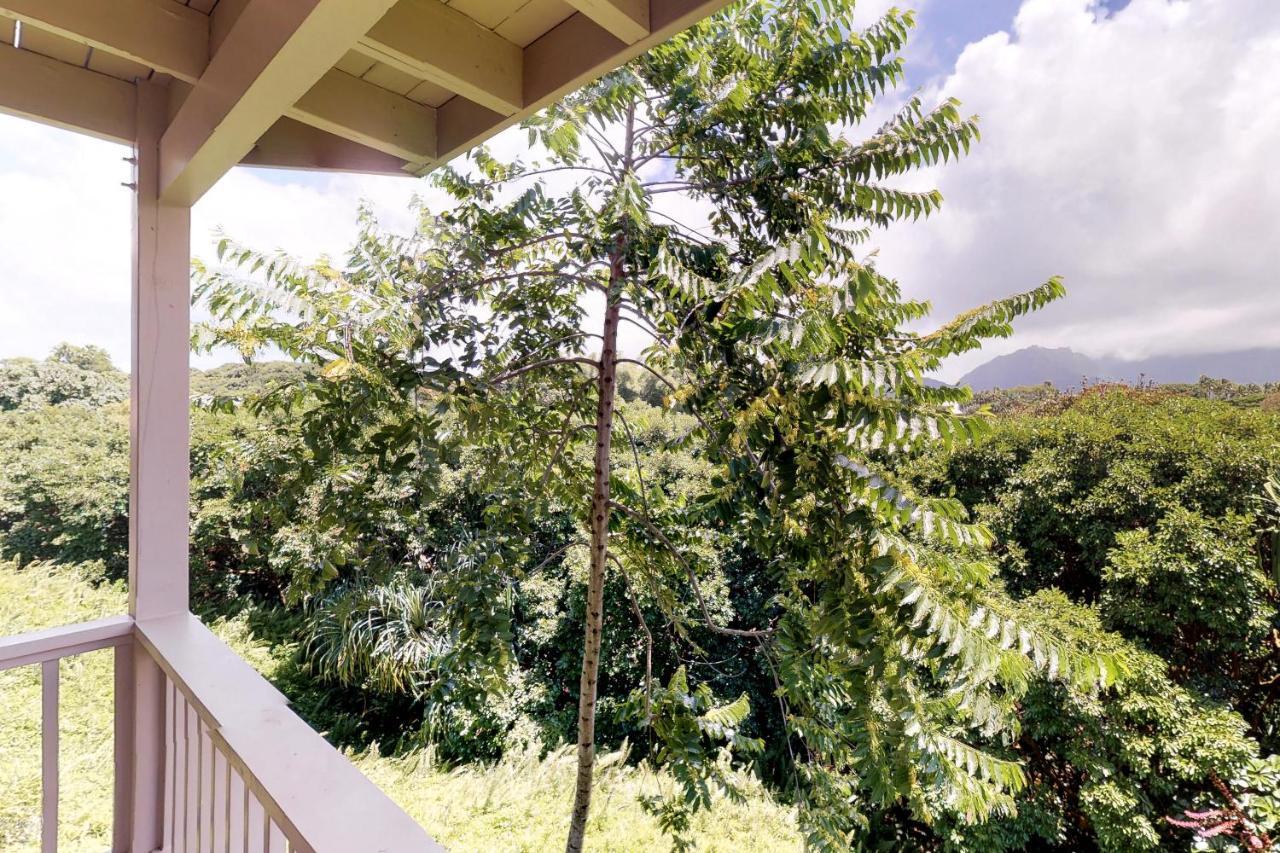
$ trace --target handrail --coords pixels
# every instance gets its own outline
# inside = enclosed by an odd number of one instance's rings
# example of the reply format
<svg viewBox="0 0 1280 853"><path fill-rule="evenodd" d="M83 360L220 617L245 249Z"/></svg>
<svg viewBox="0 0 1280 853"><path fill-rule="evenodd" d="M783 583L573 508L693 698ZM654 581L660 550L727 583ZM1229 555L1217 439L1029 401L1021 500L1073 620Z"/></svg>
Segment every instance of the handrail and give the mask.
<svg viewBox="0 0 1280 853"><path fill-rule="evenodd" d="M62 626L0 638L0 672L22 666L39 664L40 687L41 797L40 844L42 853L56 853L59 817L60 687L60 665L62 659L115 646L116 711L115 754L118 782L121 767L128 767L127 744L122 738L126 731L120 724L119 716L123 701L121 685L127 678L134 624L131 616L118 616L84 623ZM117 783L115 816L118 822L122 811L121 788Z"/></svg>
<svg viewBox="0 0 1280 853"><path fill-rule="evenodd" d="M71 656L126 643L133 631L134 621L131 616L125 615L4 637L0 637L0 671L12 668Z"/></svg>
<svg viewBox="0 0 1280 853"><path fill-rule="evenodd" d="M212 788L225 793L215 805L216 793L198 793L190 809L196 816L195 836L198 842L204 826L215 840L236 821L229 817L226 828L212 820L213 805L232 813L230 799L212 774L215 767L225 761L226 785L244 787L244 832L247 839L250 794L269 819L262 828L267 836L273 821L288 840L289 850L346 853L363 850L372 853L428 853L442 850L419 825L288 707L287 699L189 613L137 621L135 638L160 666L177 693L175 703L196 711L194 756L187 752L190 728L186 717L170 720L171 740L183 743L177 759L188 760L197 768L198 782L209 776ZM190 770L171 763L174 780ZM188 826L188 815L182 814L182 830ZM170 824L179 823L176 812L171 813ZM170 809L177 798L176 790L170 796Z"/></svg>
<svg viewBox="0 0 1280 853"><path fill-rule="evenodd" d="M419 825L289 708L287 699L193 616L188 613L143 620L122 616L0 638L0 671L30 664L41 664L42 700L42 851L56 851L58 811L58 660L116 646L117 831L126 827L130 790L133 765L133 655L145 655L156 662L166 681L162 713L154 722L164 727L164 778L158 782L164 797L165 850L233 850L260 853L432 853L443 850ZM114 849L124 850L122 833L118 832Z"/></svg>

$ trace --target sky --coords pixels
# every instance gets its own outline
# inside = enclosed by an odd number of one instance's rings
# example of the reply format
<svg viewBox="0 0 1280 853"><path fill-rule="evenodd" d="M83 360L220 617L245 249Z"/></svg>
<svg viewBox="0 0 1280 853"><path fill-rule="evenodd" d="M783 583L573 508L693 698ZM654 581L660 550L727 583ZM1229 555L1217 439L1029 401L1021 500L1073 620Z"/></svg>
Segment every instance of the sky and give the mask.
<svg viewBox="0 0 1280 853"><path fill-rule="evenodd" d="M982 140L967 158L912 174L908 186L942 190L943 210L927 221L900 224L874 236L878 264L912 296L932 301L937 322L976 305L1036 286L1052 275L1063 275L1069 296L1019 323L1017 335L947 364L942 378L954 378L978 362L1026 345L1067 346L1087 354L1129 356L1224 351L1280 344L1280 173L1273 164L1280 145L1280 1L1259 0L865 0L860 13L868 20L892 5L916 10L918 27L906 52L907 80L878 106L866 133L912 94L931 104L952 96L981 120ZM130 171L122 147L0 115L0 356L43 356L60 341L103 345L121 367L129 362ZM363 201L392 230L411 228L410 201L416 195L437 199L423 180L237 169L215 186L193 211L193 255L211 260L216 228L262 249L283 249L298 257L341 256L354 235L357 204ZM519 149L524 136L511 133L495 144L509 152ZM205 368L228 359L214 354L194 360Z"/></svg>

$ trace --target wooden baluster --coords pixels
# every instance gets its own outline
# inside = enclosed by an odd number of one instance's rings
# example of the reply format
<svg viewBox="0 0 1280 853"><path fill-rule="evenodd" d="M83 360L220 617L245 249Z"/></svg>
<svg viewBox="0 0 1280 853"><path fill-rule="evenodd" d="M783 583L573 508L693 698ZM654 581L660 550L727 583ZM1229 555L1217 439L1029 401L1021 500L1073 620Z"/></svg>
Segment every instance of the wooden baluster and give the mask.
<svg viewBox="0 0 1280 853"><path fill-rule="evenodd" d="M133 731L134 709L134 671L133 662L134 650L132 642L124 642L114 648L114 747L113 834L112 850L128 851L131 846L132 787L134 751Z"/></svg>
<svg viewBox="0 0 1280 853"><path fill-rule="evenodd" d="M194 713L191 704L186 702L186 722L184 730L186 740L184 748L185 756L185 766L183 796L184 806L184 852L194 849L198 852L198 846L195 845L198 822L198 813L193 807L193 795L192 774L196 774L198 788L198 718L193 722L192 717ZM192 746L193 734L196 740L197 759L192 758Z"/></svg>
<svg viewBox="0 0 1280 853"><path fill-rule="evenodd" d="M231 761L224 757L226 771L225 778L225 795L224 828L223 832L224 840L224 853L232 853L232 781L233 773Z"/></svg>
<svg viewBox="0 0 1280 853"><path fill-rule="evenodd" d="M250 821L251 797L249 781L247 775L243 780L244 786L243 809L243 853L251 853L250 848Z"/></svg>
<svg viewBox="0 0 1280 853"><path fill-rule="evenodd" d="M59 747L59 659L54 659L41 662L42 721L41 725L42 747L42 814L41 845L42 853L56 853L58 844Z"/></svg>
<svg viewBox="0 0 1280 853"><path fill-rule="evenodd" d="M163 804L164 811L167 816L167 824L161 838L167 839L166 850L175 852L177 833L178 727L178 711L180 699L176 686L166 679L166 693L167 709L166 720L168 751Z"/></svg>
<svg viewBox="0 0 1280 853"><path fill-rule="evenodd" d="M204 730L203 721L197 712L196 723L196 781L195 804L196 811L195 832L195 848L198 853L203 853L203 818L206 811L203 786L204 778Z"/></svg>

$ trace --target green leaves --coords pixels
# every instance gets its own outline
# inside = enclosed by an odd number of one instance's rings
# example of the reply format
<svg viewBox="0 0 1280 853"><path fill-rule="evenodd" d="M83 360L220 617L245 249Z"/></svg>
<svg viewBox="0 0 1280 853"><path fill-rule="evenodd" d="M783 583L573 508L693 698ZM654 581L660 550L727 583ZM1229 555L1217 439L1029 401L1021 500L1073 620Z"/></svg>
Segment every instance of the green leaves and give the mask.
<svg viewBox="0 0 1280 853"><path fill-rule="evenodd" d="M127 399L129 395L128 377L116 370L103 350L94 346L82 347L60 344L44 362L26 359L0 359L0 411L35 411L50 405L95 408Z"/></svg>
<svg viewBox="0 0 1280 853"><path fill-rule="evenodd" d="M238 346L247 355L272 345L316 368L297 394L272 410L300 417L302 463L285 474L284 504L319 508L319 525L278 541L272 559L289 568L296 600L329 593L315 624L318 658L333 676L428 696L425 686L479 695L515 654L508 595L533 548L528 535L554 519L567 520L551 560L576 592L579 576L553 558L592 530L590 637L624 619L639 621L644 646L619 652L667 668L630 703L653 733L656 753L681 783L677 797L650 805L679 840L691 814L728 786L727 767L764 746L749 730L775 733L774 770L796 793L813 847L847 845L870 809L906 808L921 821L1006 814L1024 778L1008 748L1018 699L1039 676L1087 694L1114 680L1119 667L1103 654L1083 651L1068 626L1025 610L1000 587L987 553L992 536L956 499L918 497L887 473L894 457L959 446L983 434L985 418L958 412L968 393L925 381L944 358L1011 332L1014 319L1063 295L1058 281L966 314L930 336L915 332L929 305L908 300L865 252L872 228L937 213L940 193L899 189L901 175L963 155L978 131L951 100L928 110L916 99L863 141L854 142L878 95L898 81L911 16L892 10L870 28L856 29L848 0L767 0L735 5L528 120L529 161L502 162L483 148L435 179L453 203L404 239L366 227L340 273L325 261L309 266L221 244L224 269L203 272L198 290L216 319L200 341ZM643 368L655 375L664 409L685 426L671 444L696 457L678 476L657 477L626 417L617 417L611 436L596 433L613 408L610 376L613 328L591 325L587 306L601 296L644 341ZM486 499L460 566L420 543L393 554L375 547L387 506L408 517L440 460L458 453L477 461L471 486ZM763 702L688 676L711 650L756 661ZM675 192L709 210L707 223L684 222L661 200ZM630 612L602 608L606 554ZM756 567L742 589L726 583L721 560ZM594 662L582 680L584 719L593 719Z"/></svg>
<svg viewBox="0 0 1280 853"><path fill-rule="evenodd" d="M982 339L997 337L1010 337L1013 333L1012 321L1018 317L1042 308L1050 302L1065 296L1065 288L1060 278L1053 277L1039 287L1021 294L996 301L964 313L933 333L922 338L920 344L931 356L939 359L976 348Z"/></svg>
<svg viewBox="0 0 1280 853"><path fill-rule="evenodd" d="M739 799L741 795L733 780L732 770L735 758L760 752L764 743L758 739L743 736L739 730L751 711L746 694L727 704L717 704L710 690L704 683L691 691L685 667L681 666L672 675L666 687L658 687L647 693L636 691L627 703L626 712L652 731L659 745L657 757L667 765L682 790L678 796L650 798L644 802L645 808L657 816L665 831L671 833L677 849L688 849L689 818L693 812L710 806L713 789Z"/></svg>

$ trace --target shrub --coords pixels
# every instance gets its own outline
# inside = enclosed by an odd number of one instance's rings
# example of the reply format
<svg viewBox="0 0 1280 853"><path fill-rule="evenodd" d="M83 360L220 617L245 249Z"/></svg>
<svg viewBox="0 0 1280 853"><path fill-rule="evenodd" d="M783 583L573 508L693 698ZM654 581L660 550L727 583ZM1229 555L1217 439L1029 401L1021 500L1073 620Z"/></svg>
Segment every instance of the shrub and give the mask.
<svg viewBox="0 0 1280 853"><path fill-rule="evenodd" d="M37 411L0 413L0 517L0 555L24 563L36 560L67 562L103 561L112 577L123 578L128 570L128 414L121 405L100 409L76 407L46 407Z"/></svg>
<svg viewBox="0 0 1280 853"><path fill-rule="evenodd" d="M50 357L44 361L22 358L0 360L0 412L13 410L34 411L50 405L73 405L92 408L128 399L128 377L113 367L105 351L94 346L80 347L62 344L55 348Z"/></svg>
<svg viewBox="0 0 1280 853"><path fill-rule="evenodd" d="M1275 581L1262 571L1257 555L1254 518L1231 513L1214 520L1182 508L1173 508L1156 523L1155 528L1120 532L1103 573L1100 607L1106 627L1135 638L1169 662L1183 681L1193 681L1210 693L1227 701L1244 693L1237 681L1255 673L1273 650L1268 632L1277 618Z"/></svg>

